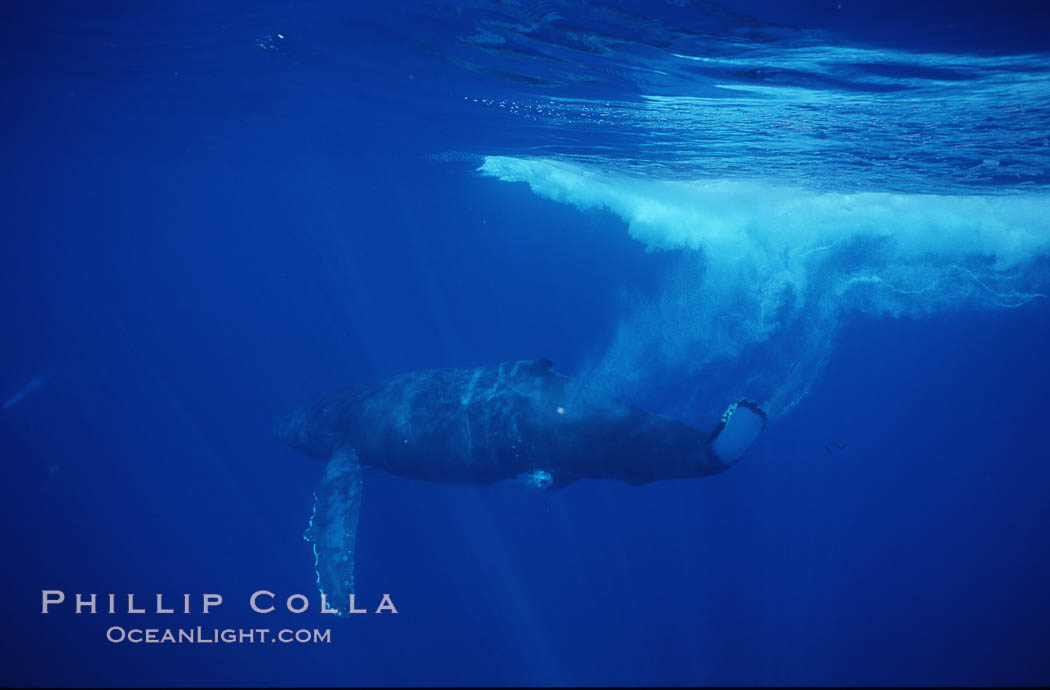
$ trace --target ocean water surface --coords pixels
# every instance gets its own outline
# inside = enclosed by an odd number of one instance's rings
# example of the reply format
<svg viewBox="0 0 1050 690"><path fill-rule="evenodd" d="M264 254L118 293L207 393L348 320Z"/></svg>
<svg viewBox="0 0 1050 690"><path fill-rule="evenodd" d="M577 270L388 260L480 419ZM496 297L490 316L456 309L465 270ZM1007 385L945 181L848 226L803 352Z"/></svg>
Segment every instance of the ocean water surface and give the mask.
<svg viewBox="0 0 1050 690"><path fill-rule="evenodd" d="M1046 437L1050 356L1050 11L1040 3L853 1L338 2L330 0L144 3L44 1L0 7L5 105L0 396L4 570L2 684L62 686L520 684L1045 684L1050 678L1050 442ZM644 484L586 480L556 491L426 482L367 476L357 542L358 600L372 612L388 593L399 612L338 618L321 613L306 525L324 464L274 443L273 421L321 392L406 371L540 358L595 388L706 430L737 399L757 400L769 415L763 434L739 464L715 477ZM330 629L330 640L306 643L132 643L107 640L111 628ZM274 593L274 612L254 613L248 599L259 589ZM42 590L63 591L67 601L42 614ZM97 594L97 613L76 612L76 594ZM296 615L283 604L299 592L310 604ZM220 593L224 603L204 614L203 594ZM148 612L128 613L128 593Z"/></svg>

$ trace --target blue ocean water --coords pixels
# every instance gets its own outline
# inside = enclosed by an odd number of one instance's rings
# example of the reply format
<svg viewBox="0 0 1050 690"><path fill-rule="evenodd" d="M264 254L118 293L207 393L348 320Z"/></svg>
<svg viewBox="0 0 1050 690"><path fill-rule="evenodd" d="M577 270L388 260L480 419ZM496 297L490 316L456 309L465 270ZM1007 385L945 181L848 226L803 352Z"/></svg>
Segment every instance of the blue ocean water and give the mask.
<svg viewBox="0 0 1050 690"><path fill-rule="evenodd" d="M1050 369L1050 11L1040 2L763 2L285 2L12 2L1 7L5 131L0 303L4 317L0 374L4 574L1 682L6 685L801 684L1038 684L1050 681L1050 456L1045 419ZM553 492L368 477L358 538L358 597L371 609L389 592L399 613L335 619L319 612L310 546L301 538L324 463L273 443L270 427L281 414L327 390L404 371L536 358L651 410L708 429L732 399L759 399L771 415L763 435L737 467L715 477L638 485L586 480ZM107 642L109 627L330 628L331 642L312 644L138 644ZM74 613L74 593L134 594L150 613ZM277 612L254 614L247 600L262 588L277 594ZM177 607L190 592L192 613L156 614L156 593ZM281 603L296 592L310 597L310 611L292 615ZM41 614L41 590L63 590L69 600ZM201 614L202 593L221 593L222 606Z"/></svg>

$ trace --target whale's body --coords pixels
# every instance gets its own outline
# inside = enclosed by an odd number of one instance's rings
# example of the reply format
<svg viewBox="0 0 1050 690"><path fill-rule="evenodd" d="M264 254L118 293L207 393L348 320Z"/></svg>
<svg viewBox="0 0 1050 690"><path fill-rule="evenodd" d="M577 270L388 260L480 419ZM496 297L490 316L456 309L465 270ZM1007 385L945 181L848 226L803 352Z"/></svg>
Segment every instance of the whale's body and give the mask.
<svg viewBox="0 0 1050 690"><path fill-rule="evenodd" d="M275 438L310 455L329 459L306 536L315 546L319 586L332 607L346 601L353 588L354 545L362 486L362 464L402 477L434 481L487 484L523 475L537 487L558 488L582 478L620 479L636 485L657 480L706 476L725 471L736 461L764 423L764 415L751 402L733 405L713 431L706 432L649 412L555 372L548 360L531 360L467 369L439 369L405 373L374 384L357 386L330 393L291 413L275 427ZM752 419L728 424L731 417ZM732 415L736 409L746 409L748 414Z"/></svg>
<svg viewBox="0 0 1050 690"><path fill-rule="evenodd" d="M425 480L485 484L540 470L550 473L554 489L581 478L612 478L634 483L709 475L728 469L728 465L706 451L711 434L642 410L616 397L598 393L553 370L548 360L505 363L472 369L442 369L405 373L375 384L345 389L322 397L289 416L276 430L277 438L311 455L326 458L343 445L354 448L361 463L400 476Z"/></svg>

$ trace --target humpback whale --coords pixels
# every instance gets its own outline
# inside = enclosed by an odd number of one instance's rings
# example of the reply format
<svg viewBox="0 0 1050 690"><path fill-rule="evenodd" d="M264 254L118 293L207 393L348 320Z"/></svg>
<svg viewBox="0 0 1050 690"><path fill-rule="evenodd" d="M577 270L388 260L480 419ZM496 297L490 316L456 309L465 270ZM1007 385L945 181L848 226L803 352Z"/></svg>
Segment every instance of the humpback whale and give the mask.
<svg viewBox="0 0 1050 690"><path fill-rule="evenodd" d="M737 462L764 426L766 415L756 403L744 399L732 404L710 432L649 412L555 371L550 360L527 360L467 369L435 369L400 374L377 383L352 386L323 396L279 421L274 428L274 438L311 456L328 459L304 538L313 544L318 587L331 607L350 600L354 587L355 546L365 466L403 477L431 481L486 484L523 476L529 485L552 491L584 478L619 479L635 485L659 480L708 476L723 472Z"/></svg>

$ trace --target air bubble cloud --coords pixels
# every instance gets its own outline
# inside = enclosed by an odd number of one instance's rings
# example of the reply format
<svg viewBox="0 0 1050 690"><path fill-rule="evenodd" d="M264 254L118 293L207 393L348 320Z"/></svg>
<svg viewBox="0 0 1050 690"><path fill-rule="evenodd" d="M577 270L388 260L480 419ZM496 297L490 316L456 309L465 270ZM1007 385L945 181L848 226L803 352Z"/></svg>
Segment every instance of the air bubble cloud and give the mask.
<svg viewBox="0 0 1050 690"><path fill-rule="evenodd" d="M662 388L658 381L684 381L673 396L683 418L714 415L730 400L746 396L763 402L772 415L789 408L805 394L829 353L842 319L853 313L916 317L944 310L1017 307L1042 298L1050 268L1050 198L1046 194L960 195L911 194L884 192L836 193L755 180L708 179L690 182L636 178L600 167L558 160L489 156L479 169L482 174L510 182L525 182L536 195L585 210L607 210L622 219L630 235L651 250L675 250L678 259L657 297L629 304L615 336L589 373L593 381L637 398Z"/></svg>

